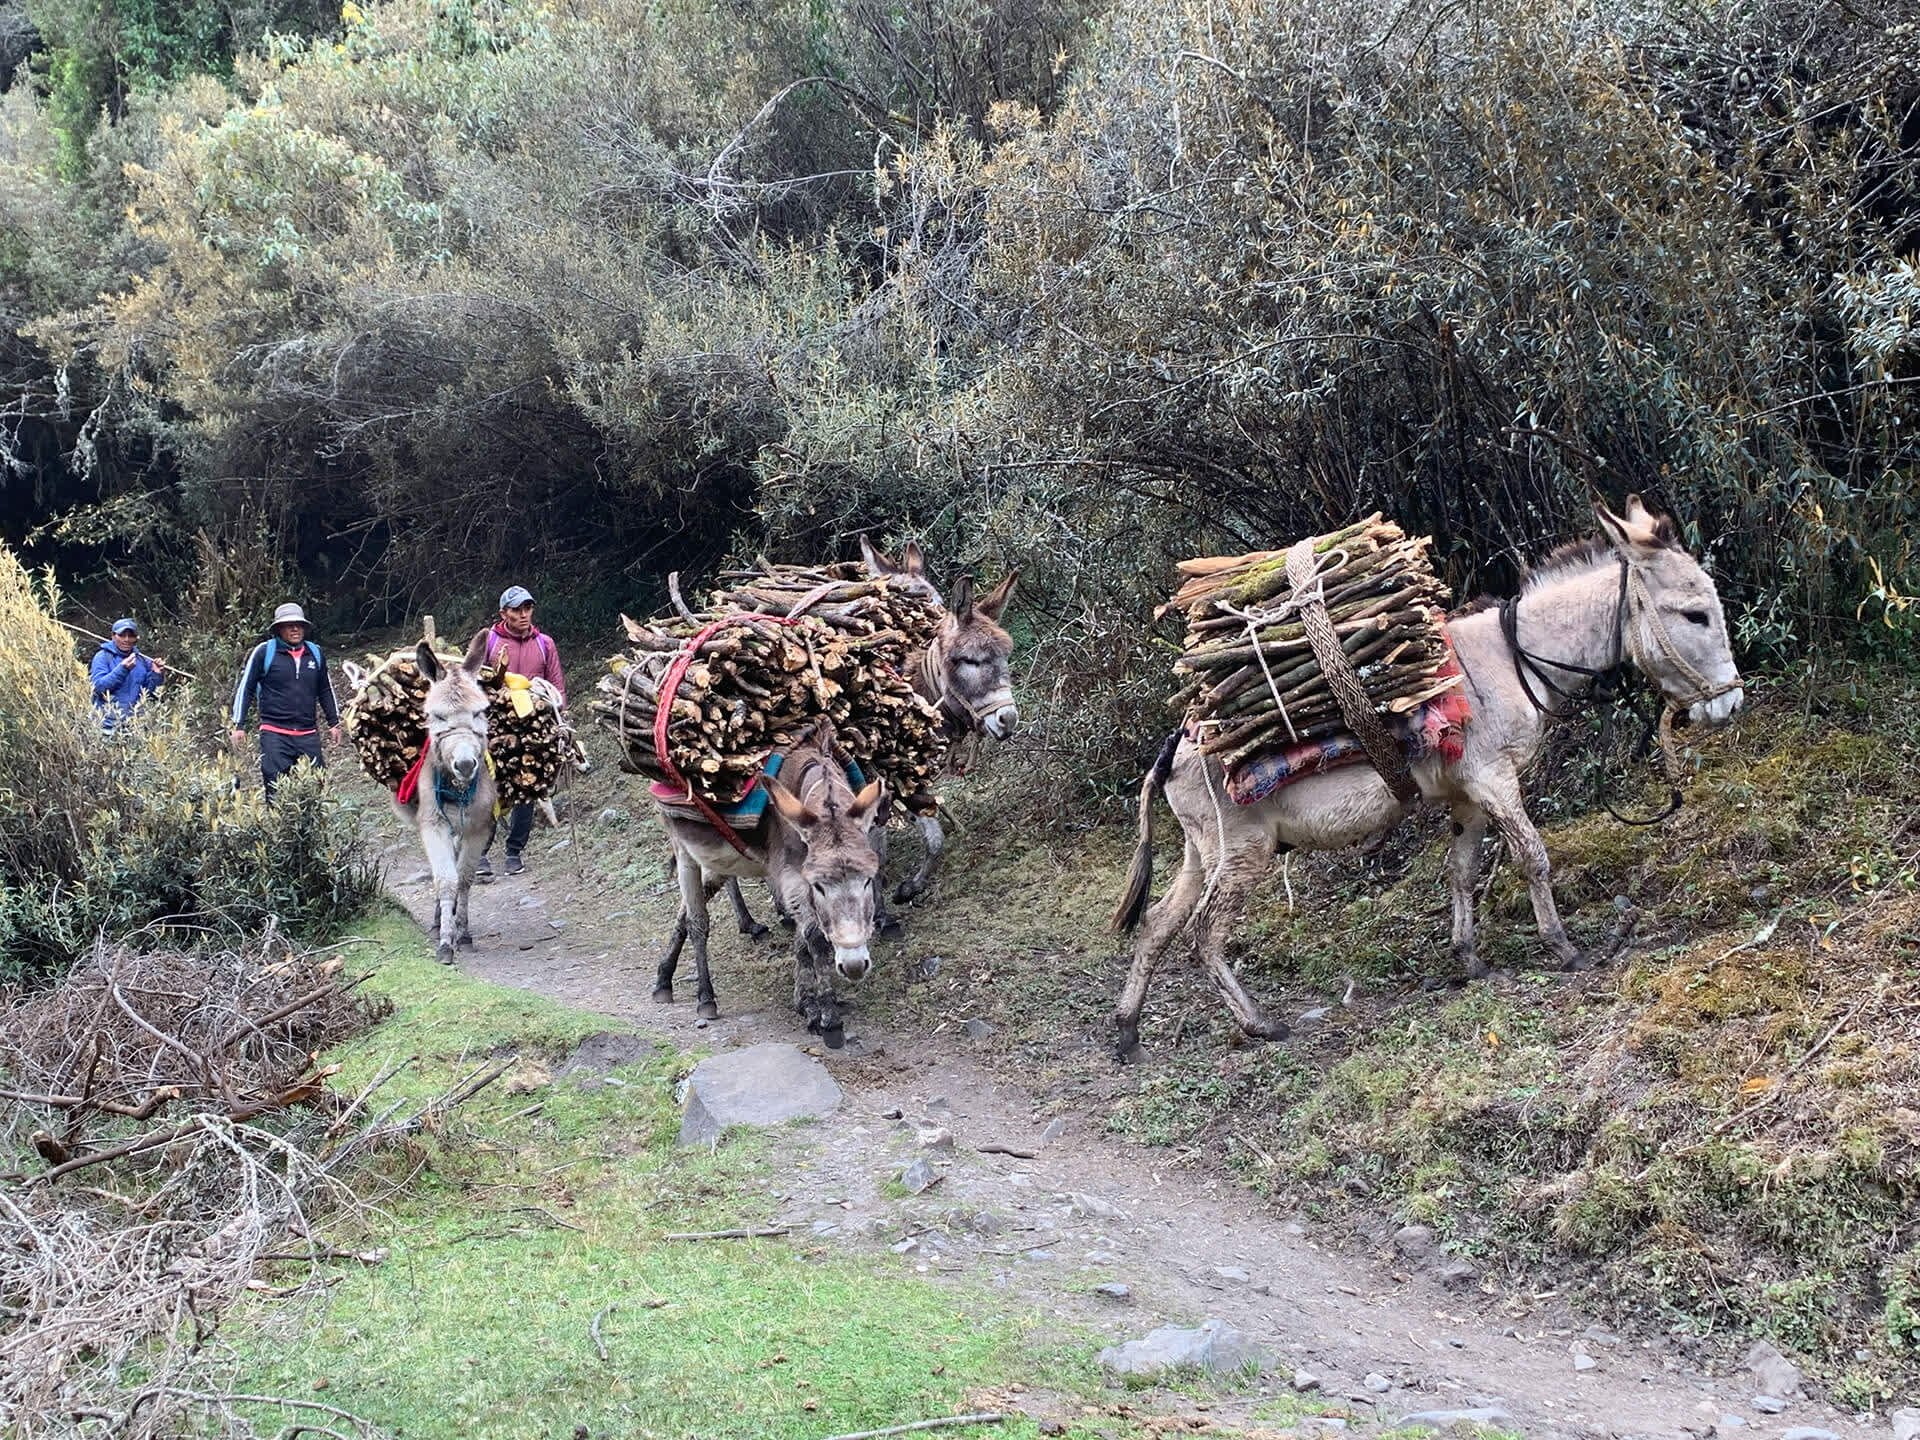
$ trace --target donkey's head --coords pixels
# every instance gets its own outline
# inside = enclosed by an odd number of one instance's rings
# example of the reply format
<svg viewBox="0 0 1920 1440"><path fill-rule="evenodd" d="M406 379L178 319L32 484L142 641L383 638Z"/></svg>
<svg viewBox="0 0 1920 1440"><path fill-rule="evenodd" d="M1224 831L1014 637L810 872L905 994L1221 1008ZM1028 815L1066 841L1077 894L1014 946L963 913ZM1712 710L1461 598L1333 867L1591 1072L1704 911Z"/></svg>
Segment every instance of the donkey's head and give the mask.
<svg viewBox="0 0 1920 1440"><path fill-rule="evenodd" d="M866 537L862 536L860 541L863 561L873 575L893 577L897 583L896 588L916 598L939 604L943 602L937 590L927 578L924 571L924 555L916 541L908 541L898 561L877 550Z"/></svg>
<svg viewBox="0 0 1920 1440"><path fill-rule="evenodd" d="M928 666L936 678L941 706L959 726L1003 741L1013 737L1019 717L1011 686L1010 668L1013 640L999 622L1017 579L1017 572L1009 573L994 589L976 600L972 580L964 576L955 582L947 613L929 653Z"/></svg>
<svg viewBox="0 0 1920 1440"><path fill-rule="evenodd" d="M870 966L869 945L874 927L875 891L881 864L869 837L885 799L883 783L876 778L855 795L832 748L833 728L823 722L809 742L789 754L779 777L768 781L769 799L783 823L797 835L806 854L800 872L815 923L833 949L837 973L850 980L862 978ZM791 789L784 777L795 776Z"/></svg>
<svg viewBox="0 0 1920 1440"><path fill-rule="evenodd" d="M1744 697L1716 587L1697 560L1681 545L1670 517L1652 513L1637 494L1629 496L1624 516L1599 505L1594 508L1603 535L1626 564L1621 643L1626 656L1655 683L1686 720L1706 724L1724 724L1741 705Z"/></svg>
<svg viewBox="0 0 1920 1440"><path fill-rule="evenodd" d="M422 641L416 652L416 665L430 685L424 704L430 764L451 777L456 784L466 787L476 780L486 760L488 699L476 678L485 658L469 654L460 666L445 668L428 643Z"/></svg>

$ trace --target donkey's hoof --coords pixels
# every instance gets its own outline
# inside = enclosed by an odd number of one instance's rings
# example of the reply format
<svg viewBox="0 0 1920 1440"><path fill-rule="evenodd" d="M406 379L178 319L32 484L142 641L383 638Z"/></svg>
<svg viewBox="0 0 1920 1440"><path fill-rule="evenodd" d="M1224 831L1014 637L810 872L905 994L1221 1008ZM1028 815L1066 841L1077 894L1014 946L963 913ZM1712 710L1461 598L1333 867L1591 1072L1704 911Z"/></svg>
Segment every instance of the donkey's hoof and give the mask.
<svg viewBox="0 0 1920 1440"><path fill-rule="evenodd" d="M457 944L458 948L467 949L471 950L475 948L475 942L470 932L462 935L458 938Z"/></svg>
<svg viewBox="0 0 1920 1440"><path fill-rule="evenodd" d="M719 1018L720 1013L716 1001L708 1000L699 1003L696 1008L696 1014L698 1018L710 1020Z"/></svg>
<svg viewBox="0 0 1920 1440"><path fill-rule="evenodd" d="M657 986L652 992L651 999L655 1004L672 1004L674 999L674 992L670 985Z"/></svg>
<svg viewBox="0 0 1920 1440"><path fill-rule="evenodd" d="M1290 1027L1283 1022L1275 1020L1266 1020L1250 1027L1243 1027L1243 1032L1249 1039L1267 1042L1277 1042L1287 1040L1291 1033Z"/></svg>
<svg viewBox="0 0 1920 1440"><path fill-rule="evenodd" d="M451 966L455 963L455 955L454 946L442 942L437 948L437 958L440 963Z"/></svg>
<svg viewBox="0 0 1920 1440"><path fill-rule="evenodd" d="M750 924L740 926L740 933L744 936L751 939L760 939L769 934L769 927L764 923L756 921Z"/></svg>
<svg viewBox="0 0 1920 1440"><path fill-rule="evenodd" d="M824 1044L829 1050L838 1050L843 1048L845 1044L845 1037L844 1026L840 1023L836 1022L821 1029L819 1033Z"/></svg>
<svg viewBox="0 0 1920 1440"><path fill-rule="evenodd" d="M915 900L923 892L923 887L909 881L898 886L893 893L892 899L894 904L907 904Z"/></svg>
<svg viewBox="0 0 1920 1440"><path fill-rule="evenodd" d="M781 929L791 932L796 929L796 923L792 916L781 914L778 918Z"/></svg>
<svg viewBox="0 0 1920 1440"><path fill-rule="evenodd" d="M1147 1056L1140 1039L1137 1025L1118 1023L1116 1029L1115 1055L1119 1065L1128 1066L1142 1063Z"/></svg>
<svg viewBox="0 0 1920 1440"><path fill-rule="evenodd" d="M1583 951L1577 951L1563 961L1561 969L1566 972L1576 972L1594 968L1599 963L1591 953Z"/></svg>
<svg viewBox="0 0 1920 1440"><path fill-rule="evenodd" d="M875 917L874 926L877 934L891 938L897 938L905 934L904 923L898 915L888 912Z"/></svg>

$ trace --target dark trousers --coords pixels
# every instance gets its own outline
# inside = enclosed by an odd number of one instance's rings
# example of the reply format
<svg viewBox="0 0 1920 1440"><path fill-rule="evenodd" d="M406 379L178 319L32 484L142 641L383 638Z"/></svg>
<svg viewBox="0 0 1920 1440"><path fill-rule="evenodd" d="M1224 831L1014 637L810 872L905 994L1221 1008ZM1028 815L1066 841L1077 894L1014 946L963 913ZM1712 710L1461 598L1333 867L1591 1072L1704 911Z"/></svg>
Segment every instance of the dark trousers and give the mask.
<svg viewBox="0 0 1920 1440"><path fill-rule="evenodd" d="M506 853L509 857L517 856L523 853L531 834L535 808L530 804L515 805L510 811L507 830ZM493 837L490 833L486 849L490 851Z"/></svg>
<svg viewBox="0 0 1920 1440"><path fill-rule="evenodd" d="M300 736L281 735L262 730L259 734L261 769L266 795L270 801L277 782L301 759L311 760L316 766L325 767L325 762L318 732Z"/></svg>

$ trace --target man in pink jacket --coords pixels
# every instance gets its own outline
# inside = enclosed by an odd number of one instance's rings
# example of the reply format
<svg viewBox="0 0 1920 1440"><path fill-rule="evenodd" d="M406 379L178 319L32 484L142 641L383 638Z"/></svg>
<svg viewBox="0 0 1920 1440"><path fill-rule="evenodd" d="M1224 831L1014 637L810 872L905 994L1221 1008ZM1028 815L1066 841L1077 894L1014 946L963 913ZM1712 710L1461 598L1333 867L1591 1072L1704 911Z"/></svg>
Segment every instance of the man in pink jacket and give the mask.
<svg viewBox="0 0 1920 1440"><path fill-rule="evenodd" d="M499 597L499 621L474 638L475 647L484 641L488 664L504 657L508 671L549 682L565 701L566 689L560 661L553 641L533 624L534 599L528 589L514 584ZM505 873L510 876L524 872L522 855L531 833L534 810L532 805L516 805L510 813L506 846ZM477 879L490 880L492 871L489 858L484 852L477 868Z"/></svg>

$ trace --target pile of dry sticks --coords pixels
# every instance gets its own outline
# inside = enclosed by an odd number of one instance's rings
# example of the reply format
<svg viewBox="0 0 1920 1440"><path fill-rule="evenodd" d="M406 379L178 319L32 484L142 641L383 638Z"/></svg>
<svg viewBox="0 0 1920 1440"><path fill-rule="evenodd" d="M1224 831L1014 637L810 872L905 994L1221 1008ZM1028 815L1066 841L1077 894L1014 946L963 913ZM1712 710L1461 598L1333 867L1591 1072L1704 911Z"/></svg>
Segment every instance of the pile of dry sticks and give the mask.
<svg viewBox="0 0 1920 1440"><path fill-rule="evenodd" d="M673 784L677 776L712 805L732 805L749 789L770 754L796 742L805 726L821 716L833 721L839 746L910 806L931 804L931 785L945 760L946 742L938 708L915 693L908 666L932 638L942 618L937 602L915 593L912 580L870 576L857 563L815 568L762 563L756 570L726 572L701 613L676 600L677 615L644 624L622 617L631 648L609 659L593 705L597 720L621 739L628 769ZM664 691L668 694L667 755L660 755L655 734Z"/></svg>
<svg viewBox="0 0 1920 1440"><path fill-rule="evenodd" d="M491 669L479 677L489 698L488 749L502 806L530 804L552 797L574 749L556 694L547 683ZM368 655L366 667L343 667L355 692L341 712L365 774L389 790L396 790L421 753L425 739L424 702L429 686L410 647L383 657ZM460 656L440 655L442 665L459 666Z"/></svg>
<svg viewBox="0 0 1920 1440"><path fill-rule="evenodd" d="M1287 577L1287 550L1183 561L1179 568L1186 581L1163 610L1180 610L1188 620L1183 652L1174 670L1184 683L1172 701L1207 754L1220 756L1229 769L1265 752L1351 729L1309 644L1297 596ZM1316 574L1306 593L1321 595L1342 649L1379 714L1405 714L1459 684L1443 628L1451 592L1430 568L1427 537L1410 538L1378 514L1313 540Z"/></svg>

